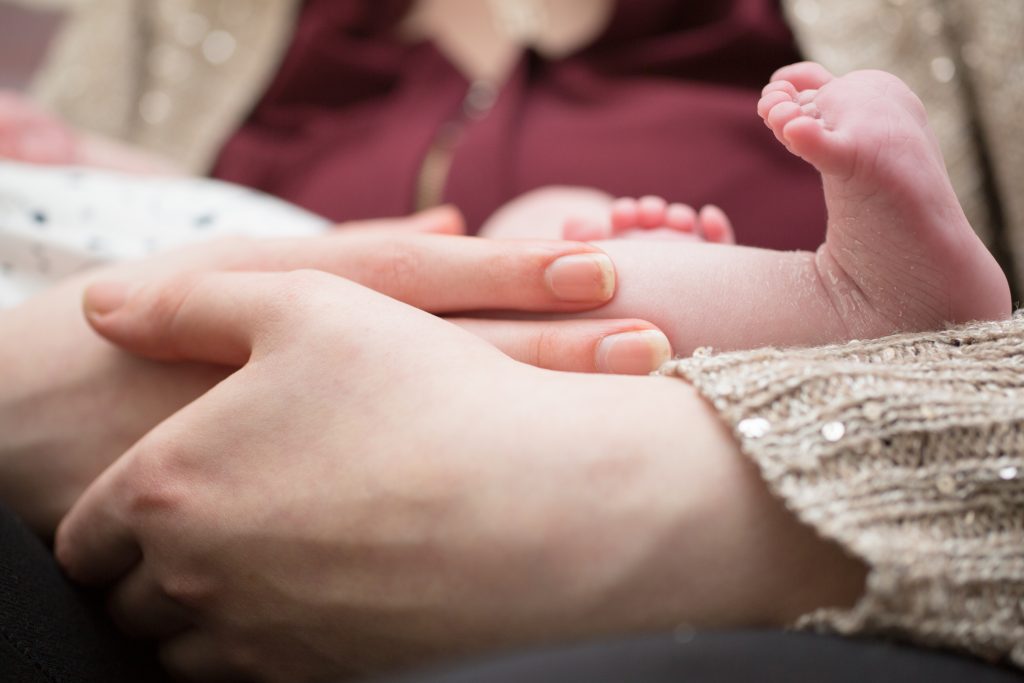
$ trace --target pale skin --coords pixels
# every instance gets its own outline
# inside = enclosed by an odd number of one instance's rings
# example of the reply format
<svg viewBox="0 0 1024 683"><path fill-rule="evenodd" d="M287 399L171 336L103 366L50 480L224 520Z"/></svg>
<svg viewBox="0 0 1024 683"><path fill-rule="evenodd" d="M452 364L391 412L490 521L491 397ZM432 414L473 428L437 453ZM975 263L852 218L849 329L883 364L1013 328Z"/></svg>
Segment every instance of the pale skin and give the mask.
<svg viewBox="0 0 1024 683"><path fill-rule="evenodd" d="M454 235L463 227L457 214L449 209L404 219L368 222L317 240L225 241L187 249L145 262L112 267L64 282L0 317L0 358L6 380L0 393L0 496L40 534L47 537L85 487L115 458L158 423L205 392L224 377L226 369L203 364L161 365L131 357L103 342L90 331L79 313L83 289L94 280L220 270L283 270L317 268L343 275L404 300L443 313L484 308L506 308L527 311L577 311L599 306L612 296L616 277L609 261L594 247L577 243L518 242L514 244L475 240ZM464 326L520 360L545 367L584 372L648 372L669 355L668 340L649 323L634 319L565 322L555 327L538 323L476 319L460 321ZM569 275L582 274L584 280L574 286L570 277L550 278L551 267L562 255L571 258ZM595 258L591 277L586 271L587 257ZM426 299L432 290L447 294ZM475 272L474 276L455 275L463 270Z"/></svg>
<svg viewBox="0 0 1024 683"><path fill-rule="evenodd" d="M758 112L781 142L822 171L830 217L828 240L818 252L782 255L756 250L717 250L690 244L649 250L635 245L602 243L626 277L613 306L596 314L647 318L665 330L676 351L685 354L704 344L727 350L766 344L818 344L854 337L871 337L899 330L925 329L949 322L1008 315L1009 289L990 254L973 234L949 184L940 153L919 101L895 78L866 72L836 79L817 65L801 64L782 70L767 87ZM590 240L600 237L670 232L712 237L710 242L729 243L731 234L725 217L715 214L711 220L683 205L662 203L661 221L653 219L658 207L635 211L635 221L621 219L624 211L593 191L576 189L545 191L501 210L484 233L506 237L537 236L539 209L549 216L545 236ZM436 39L461 68L498 78L511 47L498 40L462 45L438 18L456 8L438 0L437 7L425 2L409 19L408 30ZM458 21L485 21L479 2ZM586 43L587 32L559 48L569 50ZM689 230L675 228L680 212L689 213ZM902 154L873 155L896 144ZM734 294L723 301L716 295L724 290ZM594 36L602 23L592 19ZM601 213L610 228L602 232ZM665 260L665 271L651 262ZM493 41L494 54L483 52ZM686 297L687 307L675 305Z"/></svg>
<svg viewBox="0 0 1024 683"><path fill-rule="evenodd" d="M248 671L273 681L349 673L500 646L635 630L781 623L815 606L851 604L861 589L864 568L802 527L771 497L704 404L682 383L665 379L589 378L527 369L447 324L322 274L212 277L152 285L103 315L113 292L96 288L90 294L91 321L102 334L145 356L246 366L141 441L97 482L63 526L57 549L72 575L94 584L119 579L111 609L129 631L164 638L163 654L170 669L196 679L217 679ZM606 244L619 269L620 293L602 315L620 310L649 311L684 351L696 345L748 345L819 340L1003 314L1009 306L996 277L972 278L960 302L951 286L965 274L992 271L962 230L935 236L917 227L935 223L888 206L907 230L881 236L889 251L914 258L869 259L837 230L824 258L694 245L649 249L623 241ZM892 273L936 261L941 265L920 291L939 291L941 302L917 309L904 297L897 317L880 310L896 288ZM768 123L794 150L804 148L831 177L852 177L813 150L815 131L786 117L782 101L765 103ZM787 102L805 108L804 92L824 89L821 82L799 86L793 76ZM485 390L508 411L484 410L478 397ZM949 202L915 202L914 209L936 207L948 219ZM830 211L847 189L834 182ZM695 291L726 305L715 311ZM737 293L729 288L742 279L755 282ZM989 311L969 306L978 300L995 302ZM352 373L352 356L367 360ZM160 313L180 312L173 325ZM424 355L406 353L422 344Z"/></svg>
<svg viewBox="0 0 1024 683"><path fill-rule="evenodd" d="M661 242L656 250L635 239L595 242L613 258L621 276L616 298L593 315L620 315L624 310L655 323L666 333L676 352L685 356L703 345L726 351L764 346L813 345L939 327L949 323L1006 318L1011 312L1009 286L998 264L973 232L956 198L922 104L905 85L889 73L864 71L837 78L818 64L800 63L781 69L765 88L757 112L782 144L822 172L829 217L826 241L816 252L778 252L697 241L693 236L704 233L691 208L682 229L672 226L671 205L647 197L628 209L633 215L624 218L624 208L578 190L539 193L526 199L517 211L531 219L536 204L555 205L566 199L562 212L578 211L577 226L561 215L564 234L633 238L653 231ZM516 221L499 214L495 234L515 232Z"/></svg>
<svg viewBox="0 0 1024 683"><path fill-rule="evenodd" d="M852 603L863 582L863 568L799 524L769 493L710 410L688 385L673 379L591 376L538 370L512 360L456 327L338 278L309 272L278 275L211 275L148 285L130 294L114 283L91 291L86 301L91 322L103 335L137 353L160 360L188 358L245 367L150 434L98 479L60 528L57 555L74 579L95 585L118 580L109 604L119 623L131 633L162 638L162 659L172 671L189 679L299 681L360 674L495 648L623 632L671 629L681 623L702 627L781 624L814 607Z"/></svg>
<svg viewBox="0 0 1024 683"><path fill-rule="evenodd" d="M145 437L94 483L60 526L57 556L72 577L89 584L114 586L110 609L128 632L159 638L166 666L186 678L218 681L237 675L274 682L357 674L501 647L689 625L699 628L778 625L814 608L850 604L862 590L865 568L800 525L768 492L703 401L685 384L661 378L608 378L552 373L524 367L453 326L342 280L316 273L215 275L139 286L111 282L86 292L88 320L102 336L143 357L243 365L240 371ZM959 214L917 100L890 75L864 71L837 80L814 64L786 69L765 92L761 115L785 144L823 171L831 216L827 243L816 255L783 254L715 245L683 245L697 256L687 263L705 278L721 268L715 294L727 314L707 321L715 345L815 335L828 339L859 330L871 334L1009 314L1005 280ZM771 294L804 295L792 276L814 279L797 319ZM887 210L889 231L880 235L852 207L872 216ZM733 301L743 304L753 323L732 321ZM729 269L728 255L747 269L739 278ZM762 312L751 297L765 289ZM612 242L636 250L642 242Z"/></svg>

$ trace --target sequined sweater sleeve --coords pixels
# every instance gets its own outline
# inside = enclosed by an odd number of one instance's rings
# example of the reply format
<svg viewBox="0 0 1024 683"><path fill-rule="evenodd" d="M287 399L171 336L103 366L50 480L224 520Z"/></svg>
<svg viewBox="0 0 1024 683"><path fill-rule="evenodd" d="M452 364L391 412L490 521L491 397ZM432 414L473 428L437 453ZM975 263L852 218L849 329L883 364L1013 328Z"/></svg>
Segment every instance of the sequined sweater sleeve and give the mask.
<svg viewBox="0 0 1024 683"><path fill-rule="evenodd" d="M1024 311L1008 322L975 324L937 333L908 335L822 348L789 350L768 349L719 355L703 349L690 358L668 362L660 373L680 377L694 384L731 428L743 452L756 463L768 485L802 521L864 561L870 569L864 596L851 610L822 610L802 617L796 626L843 633L896 636L924 645L954 648L1024 667Z"/></svg>

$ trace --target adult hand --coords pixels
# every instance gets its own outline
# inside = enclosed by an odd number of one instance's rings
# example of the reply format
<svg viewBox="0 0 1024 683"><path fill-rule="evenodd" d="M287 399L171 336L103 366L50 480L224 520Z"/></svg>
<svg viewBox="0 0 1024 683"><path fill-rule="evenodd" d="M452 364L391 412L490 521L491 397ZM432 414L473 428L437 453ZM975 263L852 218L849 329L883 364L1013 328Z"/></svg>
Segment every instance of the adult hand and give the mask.
<svg viewBox="0 0 1024 683"><path fill-rule="evenodd" d="M80 493L107 465L156 424L209 389L228 373L223 367L199 363L169 365L132 358L99 339L86 325L79 310L83 288L97 278L136 279L174 273L220 270L281 270L317 268L345 275L439 314L481 308L568 311L596 306L610 298L615 280L608 261L595 248L571 243L500 243L432 233L458 232L459 217L449 211L436 211L403 220L369 222L321 238L296 240L229 240L197 246L142 263L103 270L63 283L16 309L0 313L0 363L6 378L0 390L0 496L42 535L49 535ZM518 359L544 366L577 371L650 371L669 353L664 337L648 324L633 320L607 320L545 325L469 319L463 324Z"/></svg>
<svg viewBox="0 0 1024 683"><path fill-rule="evenodd" d="M321 680L501 646L635 630L667 629L683 621L697 626L772 623L847 591L850 561L798 525L768 493L692 388L677 380L550 373L517 363L455 326L347 281L320 273L214 274L115 293L113 285L90 291L85 302L95 329L125 348L155 359L187 358L245 367L146 436L92 486L61 525L55 551L72 578L97 586L116 581L109 608L131 634L160 637L165 665L185 679L293 681Z"/></svg>

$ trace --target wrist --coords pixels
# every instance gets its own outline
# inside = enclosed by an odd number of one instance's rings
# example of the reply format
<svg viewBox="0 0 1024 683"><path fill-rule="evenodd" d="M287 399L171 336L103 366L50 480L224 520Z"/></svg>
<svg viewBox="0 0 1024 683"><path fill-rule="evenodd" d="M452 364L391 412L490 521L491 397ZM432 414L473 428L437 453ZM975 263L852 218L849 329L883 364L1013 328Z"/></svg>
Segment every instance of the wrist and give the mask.
<svg viewBox="0 0 1024 683"><path fill-rule="evenodd" d="M813 608L851 603L860 593L864 568L796 520L773 495L710 407L689 384L667 378L603 377L541 373L537 387L532 390L533 424L547 420L534 434L552 427L535 467L536 485L552 490L547 510L537 517L546 520L535 566L546 571L538 580L550 582L551 628L565 628L563 635L574 637L626 631L670 630L681 623L701 628L780 625Z"/></svg>

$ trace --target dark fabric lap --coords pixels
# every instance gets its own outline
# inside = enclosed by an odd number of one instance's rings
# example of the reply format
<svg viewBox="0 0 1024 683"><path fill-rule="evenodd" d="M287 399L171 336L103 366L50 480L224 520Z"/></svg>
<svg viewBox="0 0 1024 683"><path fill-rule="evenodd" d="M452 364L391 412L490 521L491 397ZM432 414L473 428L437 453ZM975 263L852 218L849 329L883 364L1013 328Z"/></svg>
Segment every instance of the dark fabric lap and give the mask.
<svg viewBox="0 0 1024 683"><path fill-rule="evenodd" d="M663 636L544 650L472 664L455 669L393 679L391 683L565 683L577 681L593 683L863 683L1022 683L1024 674L951 654L874 641L781 632L704 633L685 638ZM0 505L0 681L26 683L144 683L163 680L150 647L121 637L105 616L100 599L72 586L61 574L49 550L11 513Z"/></svg>
<svg viewBox="0 0 1024 683"><path fill-rule="evenodd" d="M8 510L0 505L0 681L24 683L143 683L165 680L160 675L150 648L119 636L105 615L101 602L95 597L73 587L60 572L50 551Z"/></svg>
<svg viewBox="0 0 1024 683"><path fill-rule="evenodd" d="M664 636L560 649L550 649L468 666L454 670L395 679L392 683L614 683L1022 683L1024 674L947 653L935 652L881 642L797 633L769 632L702 633L684 641Z"/></svg>

